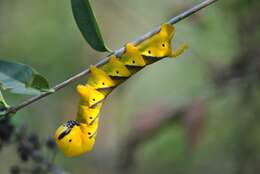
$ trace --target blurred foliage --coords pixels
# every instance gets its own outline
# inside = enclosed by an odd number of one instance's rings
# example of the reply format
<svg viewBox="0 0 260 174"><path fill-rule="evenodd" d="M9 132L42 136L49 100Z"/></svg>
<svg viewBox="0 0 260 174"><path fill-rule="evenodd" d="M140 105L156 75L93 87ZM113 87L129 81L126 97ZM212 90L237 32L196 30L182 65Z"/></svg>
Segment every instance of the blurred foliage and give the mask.
<svg viewBox="0 0 260 174"><path fill-rule="evenodd" d="M46 91L50 88L47 80L32 68L27 65L24 65L24 64L0 60L0 79L1 89L6 90L10 92L18 94L37 95L41 94L42 91Z"/></svg>
<svg viewBox="0 0 260 174"><path fill-rule="evenodd" d="M259 81L259 29L260 25L259 16L259 2L255 0L232 0L228 1L220 1L176 25L176 35L174 39L174 47L185 41L190 45L189 51L176 60L165 60L155 64L143 70L121 86L109 97L102 111L100 125L96 145L93 152L78 158L65 158L59 153L56 159L56 164L65 170L74 173L116 173L122 143L135 121L139 119L134 115L150 106L152 102L165 103L178 107L193 102L197 97L201 97L205 101L206 111L205 127L200 135L195 149L191 151L187 145L183 126L177 123L162 129L156 136L140 145L135 157L136 162L131 171L133 173L188 173L197 174L210 173L235 174L239 173L254 174L259 173L260 150L259 127L259 106L260 102ZM52 85L62 81L92 64L96 63L102 55L94 51L87 45L74 22L69 1L55 1L47 0L40 2L31 0L17 1L0 0L0 57L9 57L11 61L16 61L31 65L49 79ZM175 0L154 1L144 0L121 1L117 0L100 0L91 2L100 25L104 38L112 48L118 48L127 42L132 40L171 17L198 2L194 0L187 1ZM16 126L27 123L29 131L37 132L39 136L45 138L51 136L58 125L66 119L74 118L77 109L78 97L75 91L75 83L61 91L34 104L18 113L12 120ZM10 166L17 162L15 156L15 149L4 148L1 152L0 173L8 173ZM5 95L10 103L18 103L22 98L12 95Z"/></svg>

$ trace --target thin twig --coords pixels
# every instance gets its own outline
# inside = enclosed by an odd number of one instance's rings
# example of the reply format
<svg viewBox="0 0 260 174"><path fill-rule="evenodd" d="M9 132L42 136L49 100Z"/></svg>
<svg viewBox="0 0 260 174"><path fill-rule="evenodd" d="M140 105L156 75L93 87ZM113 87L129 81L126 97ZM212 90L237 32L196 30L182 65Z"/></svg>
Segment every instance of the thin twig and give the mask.
<svg viewBox="0 0 260 174"><path fill-rule="evenodd" d="M5 115L10 115L11 113L15 113L19 110L41 99L42 98L54 93L55 92L63 88L81 77L86 75L88 74L90 70L86 69L79 73L60 83L53 87L54 91L54 92L46 92L34 97L28 99L18 104L7 109ZM174 24L178 22L200 10L204 8L217 1L218 0L206 0L199 4L198 4L175 17L172 18L166 23L170 24ZM149 38L160 31L160 25L153 30L145 34L134 41L132 42L135 46L136 45L140 43ZM106 63L109 59L110 55L108 55L95 65L97 67L102 65ZM125 50L124 46L113 53L117 56L120 56Z"/></svg>

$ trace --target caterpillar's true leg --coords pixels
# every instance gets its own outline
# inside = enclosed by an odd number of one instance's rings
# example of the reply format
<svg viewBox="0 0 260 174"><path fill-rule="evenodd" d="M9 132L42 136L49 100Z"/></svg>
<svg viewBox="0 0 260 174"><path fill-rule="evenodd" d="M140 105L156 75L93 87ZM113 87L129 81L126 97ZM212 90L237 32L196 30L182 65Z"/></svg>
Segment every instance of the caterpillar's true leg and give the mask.
<svg viewBox="0 0 260 174"><path fill-rule="evenodd" d="M187 49L188 49L188 45L185 43L182 44L182 45L178 47L175 51L172 51L171 57L175 58L176 57L180 55Z"/></svg>

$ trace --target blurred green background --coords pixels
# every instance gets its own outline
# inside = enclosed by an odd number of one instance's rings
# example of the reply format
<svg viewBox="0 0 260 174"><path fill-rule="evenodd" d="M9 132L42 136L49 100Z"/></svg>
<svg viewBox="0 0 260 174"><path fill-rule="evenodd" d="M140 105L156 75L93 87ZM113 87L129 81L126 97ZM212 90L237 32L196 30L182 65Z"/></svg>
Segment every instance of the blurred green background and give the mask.
<svg viewBox="0 0 260 174"><path fill-rule="evenodd" d="M233 174L237 173L256 174L260 172L260 124L259 57L260 53L258 49L260 36L259 27L259 2L251 0L221 1L176 24L176 34L172 44L175 49L183 42L189 43L189 50L178 59L166 59L153 65L137 74L113 92L108 99L102 111L100 125L94 150L90 153L76 158L65 158L59 151L55 160L56 165L71 173L124 173L126 169L119 168L124 144L138 119L137 114L148 110L152 111L154 105L161 104L177 108L186 105L190 105L199 98L205 109L204 117L205 121L198 135L195 147L191 148L187 142L187 132L183 123L177 121L160 130L148 140L144 140L135 153L134 164L128 172L133 173L156 173L160 172L166 174L179 173L206 174ZM77 27L73 18L69 0L64 1L0 0L0 57L6 60L21 62L33 67L48 79L53 86L97 62L105 55L96 52L88 46ZM176 15L200 1L164 0L160 1L140 0L97 0L91 2L105 40L111 49L116 49ZM39 101L17 113L12 121L18 126L25 124L31 132L35 132L43 139L53 136L55 129L66 120L74 118L77 110L78 97L75 88L78 83L83 83L86 79L82 79L54 94ZM11 147L0 151L0 173L8 173L9 167L14 163L19 163L15 149ZM10 104L15 104L25 99L21 96L3 93Z"/></svg>

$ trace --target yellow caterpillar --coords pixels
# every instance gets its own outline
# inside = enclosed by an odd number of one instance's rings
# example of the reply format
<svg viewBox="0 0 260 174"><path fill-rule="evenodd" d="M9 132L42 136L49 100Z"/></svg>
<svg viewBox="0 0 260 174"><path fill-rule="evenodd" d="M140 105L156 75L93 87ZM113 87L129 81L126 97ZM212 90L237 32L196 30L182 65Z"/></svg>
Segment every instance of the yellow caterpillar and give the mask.
<svg viewBox="0 0 260 174"><path fill-rule="evenodd" d="M77 86L77 91L80 96L80 101L76 120L71 120L62 125L56 130L55 137L56 142L59 148L63 151L66 156L77 156L92 150L97 132L100 110L106 97L113 89L126 80L132 75L148 65L166 57L176 57L181 54L188 47L185 43L175 51L172 50L171 43L174 33L174 26L167 24L163 24L159 32L150 38L135 46L132 44L126 44L124 53L119 57L111 56L108 63L99 67L91 66L89 71L91 72L86 84Z"/></svg>

